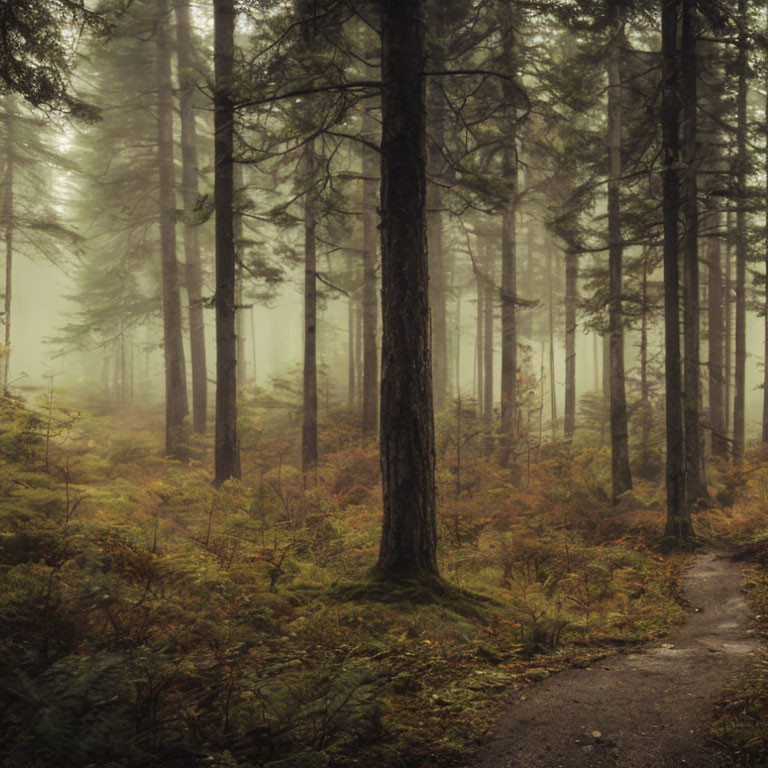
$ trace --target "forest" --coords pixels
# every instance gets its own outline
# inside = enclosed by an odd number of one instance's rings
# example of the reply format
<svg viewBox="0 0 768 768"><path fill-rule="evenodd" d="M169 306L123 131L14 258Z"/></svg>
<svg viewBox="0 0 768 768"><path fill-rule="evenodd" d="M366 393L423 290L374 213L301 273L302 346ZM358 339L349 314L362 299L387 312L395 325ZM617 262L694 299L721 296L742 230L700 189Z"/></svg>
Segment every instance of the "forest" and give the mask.
<svg viewBox="0 0 768 768"><path fill-rule="evenodd" d="M1 0L0 34L0 286L0 767L5 768L642 768L688 765L754 768L768 764L768 3L733 0Z"/></svg>

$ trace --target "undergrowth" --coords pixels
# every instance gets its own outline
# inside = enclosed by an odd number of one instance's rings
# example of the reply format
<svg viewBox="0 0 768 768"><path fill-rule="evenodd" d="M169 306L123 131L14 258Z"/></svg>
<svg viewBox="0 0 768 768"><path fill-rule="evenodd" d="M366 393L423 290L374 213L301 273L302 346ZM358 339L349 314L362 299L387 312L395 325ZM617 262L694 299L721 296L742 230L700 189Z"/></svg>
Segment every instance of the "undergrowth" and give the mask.
<svg viewBox="0 0 768 768"><path fill-rule="evenodd" d="M607 453L558 443L530 452L510 468L484 456L482 443L464 442L461 467L450 456L450 440L440 458L438 478L441 571L450 587L438 595L412 585L396 594L369 581L380 529L380 488L376 450L356 445L354 424L332 413L323 427L325 460L312 484L296 471L297 424L281 423L254 398L245 409L244 479L213 490L204 444L191 451L197 458L184 465L159 457L160 435L136 422L53 409L41 416L14 400L4 402L0 427L0 764L13 768L147 765L292 768L452 764L484 736L503 704L552 672L658 637L685 615L679 600L679 560L660 557L649 543L659 539L662 520L658 484L649 482L614 508L609 503Z"/></svg>

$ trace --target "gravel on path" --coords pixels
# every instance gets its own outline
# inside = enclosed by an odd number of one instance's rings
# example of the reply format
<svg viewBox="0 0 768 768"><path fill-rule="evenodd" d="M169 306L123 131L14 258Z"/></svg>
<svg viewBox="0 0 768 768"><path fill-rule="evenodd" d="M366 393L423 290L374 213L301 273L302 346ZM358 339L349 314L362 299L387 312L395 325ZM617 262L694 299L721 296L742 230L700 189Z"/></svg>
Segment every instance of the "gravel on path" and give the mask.
<svg viewBox="0 0 768 768"><path fill-rule="evenodd" d="M590 668L565 671L537 684L502 717L488 743L482 750L472 768L666 768L674 766L720 768L722 764L707 748L706 739L714 705L732 675L748 661L747 657L757 645L757 639L747 633L751 613L740 589L742 566L721 553L708 553L697 556L684 577L684 592L692 610L686 623L673 631L665 641L625 655L617 654L597 662Z"/></svg>

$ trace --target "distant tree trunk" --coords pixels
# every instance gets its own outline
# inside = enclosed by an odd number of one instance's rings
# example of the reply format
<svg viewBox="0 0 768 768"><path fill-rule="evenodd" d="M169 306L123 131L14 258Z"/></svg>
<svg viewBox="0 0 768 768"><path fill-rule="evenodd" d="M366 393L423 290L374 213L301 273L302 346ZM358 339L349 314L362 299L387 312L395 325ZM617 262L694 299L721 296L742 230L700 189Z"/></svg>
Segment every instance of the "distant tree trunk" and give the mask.
<svg viewBox="0 0 768 768"><path fill-rule="evenodd" d="M357 376L356 365L356 325L355 302L351 291L347 301L347 404L350 411L353 411L355 407ZM352 254L350 253L347 260L347 266L350 277L350 283L352 282L353 264Z"/></svg>
<svg viewBox="0 0 768 768"><path fill-rule="evenodd" d="M484 329L483 380L484 384L483 401L483 418L486 435L484 443L484 453L489 456L493 450L493 420L494 346L494 330L495 290L490 249L486 248L484 263L484 298L483 302L484 316Z"/></svg>
<svg viewBox="0 0 768 768"><path fill-rule="evenodd" d="M517 111L514 107L517 97L514 81L507 79L502 82L502 90L508 117L505 128L504 146L502 153L502 175L506 190L506 200L502 215L501 300L501 421L500 428L505 463L508 459L516 436L515 431L517 419L517 338L516 315L517 293L517 260L516 249L518 190L517 129ZM513 78L516 68L515 33L512 6L505 12L504 27L502 34L502 57Z"/></svg>
<svg viewBox="0 0 768 768"><path fill-rule="evenodd" d="M621 223L620 190L622 170L621 143L621 80L619 43L624 37L622 25L619 21L614 29L608 51L608 142L609 164L608 198L609 282L610 288L609 307L610 363L610 415L612 470L612 489L614 504L623 493L633 488L629 459L628 432L628 419L625 386L623 319L622 296L622 268L623 252Z"/></svg>
<svg viewBox="0 0 768 768"><path fill-rule="evenodd" d="M552 278L553 272L552 258L553 254L552 237L548 237L547 252L547 270L548 308L549 334L550 376L550 399L551 421L552 439L556 440L557 424L557 407L554 342L554 308Z"/></svg>
<svg viewBox="0 0 768 768"><path fill-rule="evenodd" d="M708 495L704 476L700 420L700 336L699 329L700 295L698 253L698 238L699 234L697 200L698 190L697 178L698 164L696 153L697 129L697 69L696 54L697 0L683 0L681 44L681 85L684 133L683 138L684 190L682 209L684 228L683 238L684 300L684 405L686 484L686 498L689 506L693 506Z"/></svg>
<svg viewBox="0 0 768 768"><path fill-rule="evenodd" d="M647 454L650 440L651 424L650 390L648 380L648 316L649 312L648 289L648 262L644 260L643 264L641 288L641 337L640 344L641 400L642 415L641 426L641 451L644 458Z"/></svg>
<svg viewBox="0 0 768 768"><path fill-rule="evenodd" d="M564 432L566 439L572 439L575 430L576 396L576 311L578 296L578 256L570 249L565 256L565 393L564 416Z"/></svg>
<svg viewBox="0 0 768 768"><path fill-rule="evenodd" d="M9 97L6 101L6 170L4 181L4 188L3 223L5 231L5 278L4 319L5 327L4 336L5 354L3 362L3 392L8 395L10 365L11 343L11 320L13 276L14 208L14 174L15 166L14 143L14 110L12 101Z"/></svg>
<svg viewBox="0 0 768 768"><path fill-rule="evenodd" d="M234 63L234 0L214 0L214 57L215 79L214 108L215 153L214 180L216 279L215 295L217 356L216 377L215 483L218 487L228 479L240 477L240 456L237 429L237 406L235 306L235 256L233 212L234 204L234 170L233 161L234 111L229 89Z"/></svg>
<svg viewBox="0 0 768 768"><path fill-rule="evenodd" d="M680 183L678 173L680 158L679 123L679 78L677 60L677 34L680 0L665 0L662 4L662 94L661 115L663 163L664 283L666 413L667 426L666 439L667 456L666 463L667 518L666 535L687 540L692 534L690 511L686 503L685 489L684 434L683 426L679 312L678 220L680 205Z"/></svg>
<svg viewBox="0 0 768 768"><path fill-rule="evenodd" d="M766 272L764 288L764 355L763 362L764 366L763 397L763 417L762 434L761 438L764 443L768 442L768 243L765 244L764 261ZM766 137L766 153L764 169L768 174L768 131ZM768 130L768 89L765 102L766 127ZM766 231L768 231L768 203L765 210L765 221ZM768 87L768 78L764 82Z"/></svg>
<svg viewBox="0 0 768 768"><path fill-rule="evenodd" d="M440 185L445 169L444 144L445 99L443 94L441 78L431 78L427 85L428 120L430 129L428 133L430 139L427 144L428 172L427 199L427 225L430 280L430 296L432 335L434 395L434 405L438 412L445 409L448 383L448 366L446 304L446 281L443 236L443 191ZM435 44L430 56L437 68L441 70L441 51L436 47L442 44L444 35L444 3L439 0L429 4L430 38Z"/></svg>
<svg viewBox="0 0 768 768"><path fill-rule="evenodd" d="M729 209L726 213L726 236L725 243L726 247L724 291L723 309L725 314L724 331L725 335L724 344L724 431L726 446L731 433L731 386L732 376L731 371L733 330L732 323L732 313L731 309L733 289L732 282L732 232L731 228L732 216Z"/></svg>
<svg viewBox="0 0 768 768"><path fill-rule="evenodd" d="M233 173L234 196L233 231L236 263L235 270L235 300L236 348L236 373L238 389L241 390L247 381L248 377L246 354L245 309L244 302L244 280L245 276L243 267L244 235L243 216L242 212L243 198L245 192L242 166L234 162Z"/></svg>
<svg viewBox="0 0 768 768"><path fill-rule="evenodd" d="M383 493L383 523L377 571L380 579L438 578L435 494L435 461L427 255L426 248L426 162L424 68L425 54L422 0L381 0L382 71L381 226L383 338L382 342L381 427L380 438Z"/></svg>
<svg viewBox="0 0 768 768"><path fill-rule="evenodd" d="M316 274L315 191L313 186L304 195L305 270L304 299L304 348L303 393L302 464L302 472L306 474L315 471L318 459L318 407L316 350L317 340L316 334L317 314ZM314 169L311 146L307 154L308 159L309 179L313 179Z"/></svg>
<svg viewBox="0 0 768 768"><path fill-rule="evenodd" d="M362 424L363 440L368 441L374 439L378 430L378 394L379 388L377 331L378 323L377 268L378 213L377 206L377 190L379 179L379 159L375 149L363 144L362 153L363 193L363 248L363 361ZM376 121L367 109L363 115L362 129L364 138L373 144L377 140Z"/></svg>
<svg viewBox="0 0 768 768"><path fill-rule="evenodd" d="M725 458L727 454L727 443L724 420L725 411L724 402L724 392L725 380L723 354L724 329L723 324L723 284L721 264L721 216L714 203L710 202L710 209L707 216L707 228L709 235L707 250L709 299L707 308L708 312L708 355L709 403L712 455Z"/></svg>
<svg viewBox="0 0 768 768"><path fill-rule="evenodd" d="M193 40L190 19L189 0L176 0L174 7L177 23L177 36L176 45L179 87L179 108L181 123L182 178L181 187L184 209L185 282L189 304L189 329L191 364L193 431L199 434L205 434L207 425L207 374L202 292L202 275L198 228L194 220L194 214L198 200L198 164L197 141L193 100L196 84Z"/></svg>
<svg viewBox="0 0 768 768"><path fill-rule="evenodd" d="M484 395L485 393L484 376L485 369L484 354L484 326L485 310L484 306L485 300L485 283L481 270L476 270L475 274L477 295L476 329L475 342L475 354L476 376L475 381L478 406L478 410L481 415L485 413Z"/></svg>
<svg viewBox="0 0 768 768"><path fill-rule="evenodd" d="M168 9L167 0L158 0L157 55L157 69L158 101L157 106L158 150L157 154L160 209L161 270L162 276L166 411L166 451L168 455L183 459L185 448L184 422L188 412L180 295L175 231L176 213L173 142L173 94L171 78L171 50L168 39L167 18Z"/></svg>
<svg viewBox="0 0 768 768"><path fill-rule="evenodd" d="M738 52L737 130L737 201L736 224L736 283L735 290L736 306L735 329L735 388L733 426L733 459L738 464L742 462L745 448L745 393L746 345L746 271L747 249L746 217L747 195L747 51L748 41L747 37L746 0L739 0L738 7L739 41Z"/></svg>

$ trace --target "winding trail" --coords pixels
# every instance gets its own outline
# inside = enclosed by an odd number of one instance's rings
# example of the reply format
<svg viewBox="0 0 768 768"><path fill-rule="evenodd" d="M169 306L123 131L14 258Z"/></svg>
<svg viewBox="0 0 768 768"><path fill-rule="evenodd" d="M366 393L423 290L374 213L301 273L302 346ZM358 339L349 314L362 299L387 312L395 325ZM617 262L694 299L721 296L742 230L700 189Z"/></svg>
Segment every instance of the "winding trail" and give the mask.
<svg viewBox="0 0 768 768"><path fill-rule="evenodd" d="M673 766L722 767L722 760L712 756L706 746L706 736L715 703L731 675L747 662L746 656L757 646L757 641L746 633L751 613L739 587L743 568L723 554L708 553L697 556L684 578L684 591L692 609L688 620L662 642L630 654L607 657L590 668L563 672L537 685L500 720L489 743L481 751L473 768L667 768Z"/></svg>

